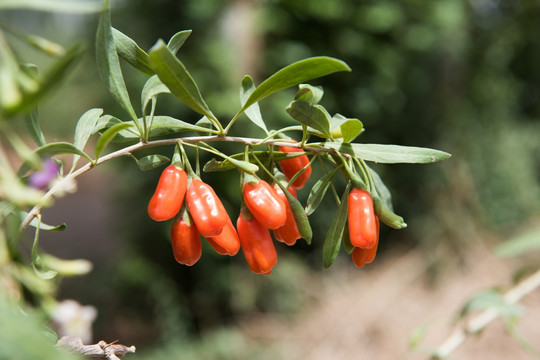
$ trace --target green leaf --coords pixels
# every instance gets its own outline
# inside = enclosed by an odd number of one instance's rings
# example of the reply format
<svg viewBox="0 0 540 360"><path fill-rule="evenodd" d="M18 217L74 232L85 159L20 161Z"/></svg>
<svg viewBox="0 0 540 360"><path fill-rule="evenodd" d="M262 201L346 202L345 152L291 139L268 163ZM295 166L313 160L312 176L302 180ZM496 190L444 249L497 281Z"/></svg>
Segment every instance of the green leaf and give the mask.
<svg viewBox="0 0 540 360"><path fill-rule="evenodd" d="M348 226L345 226L344 229L343 238L343 242L344 248L348 254L351 254L354 249L354 247L351 242L350 240L350 236Z"/></svg>
<svg viewBox="0 0 540 360"><path fill-rule="evenodd" d="M43 318L43 313L40 311L33 311L22 304L18 304L13 301L6 301L8 298L7 293L3 291L2 295L3 299L0 302L0 314L2 314L2 326L0 326L0 359L35 360L35 359L46 360L81 360L81 357L55 346L56 336L52 337L46 330ZM51 283L36 278L32 271L25 267L15 268L13 272L22 277L22 273L33 280L33 284L38 284L37 286L45 287L42 283ZM31 293L35 293L33 288Z"/></svg>
<svg viewBox="0 0 540 360"><path fill-rule="evenodd" d="M294 100L300 100L305 101L311 104L311 105L315 105L319 103L324 93L323 88L319 86L314 86L307 84L300 84L299 89L296 94Z"/></svg>
<svg viewBox="0 0 540 360"><path fill-rule="evenodd" d="M310 246L313 235L312 229L309 221L308 216L299 200L289 192L287 186L288 180L283 173L278 170L274 167L274 176L276 183L280 188L286 197L288 203L299 231L300 236L304 239L309 246Z"/></svg>
<svg viewBox="0 0 540 360"><path fill-rule="evenodd" d="M99 22L96 38L96 58L98 67L98 71L101 78L107 85L110 92L119 105L129 114L132 119L137 119L135 111L131 103L120 65L112 29L111 24L109 5L109 0L105 0Z"/></svg>
<svg viewBox="0 0 540 360"><path fill-rule="evenodd" d="M254 174L259 170L258 166L248 161L236 159L232 157L230 157L223 153L219 152L218 151L214 149L216 154L220 156L232 166L235 168L239 169L252 175L256 175ZM208 163L218 163L218 161L214 159L213 159ZM203 171L205 171L206 166L206 164L204 169L203 167Z"/></svg>
<svg viewBox="0 0 540 360"><path fill-rule="evenodd" d="M390 164L397 163L432 163L444 160L450 157L451 155L443 151L427 148L379 144L371 144L327 142L323 144L325 148L334 149L362 159L368 161L372 161L378 163L386 163Z"/></svg>
<svg viewBox="0 0 540 360"><path fill-rule="evenodd" d="M295 100L286 108L286 112L295 120L316 130L322 133L326 139L332 137L330 130L330 120L331 118L325 108L320 105L312 105L305 101L299 100Z"/></svg>
<svg viewBox="0 0 540 360"><path fill-rule="evenodd" d="M326 236L323 246L323 264L325 268L329 268L337 258L342 240L347 219L347 204L349 189L349 185L342 195L341 202L336 212Z"/></svg>
<svg viewBox="0 0 540 360"><path fill-rule="evenodd" d="M339 114L335 114L330 120L331 128L331 133L334 138L343 138L343 142L347 143L353 140L360 134L363 132L363 125L361 121L355 118L347 118Z"/></svg>
<svg viewBox="0 0 540 360"><path fill-rule="evenodd" d="M164 85L156 74L148 79L143 88L141 95L142 112L145 116L146 112L146 109L151 99L162 93L170 93L169 88L165 84Z"/></svg>
<svg viewBox="0 0 540 360"><path fill-rule="evenodd" d="M49 254L42 254L42 261L45 266L49 269L57 273L62 276L79 276L84 275L88 273L92 270L93 266L91 262L87 260L83 259L73 259L71 260L61 259Z"/></svg>
<svg viewBox="0 0 540 360"><path fill-rule="evenodd" d="M387 225L387 226L391 227L395 229L402 229L407 227L407 225L402 217L396 214L382 203L378 197L373 197L374 206L376 215L379 217L380 221Z"/></svg>
<svg viewBox="0 0 540 360"><path fill-rule="evenodd" d="M268 134L268 130L260 112L260 108L257 102L256 102L244 111L245 113L252 122L263 130ZM243 79L241 84L240 93L240 101L243 106L255 89L255 86L252 78L247 74Z"/></svg>
<svg viewBox="0 0 540 360"><path fill-rule="evenodd" d="M47 280L54 278L58 273L47 268L43 263L39 254L38 249L38 245L39 235L41 216L38 216L37 221L34 239L34 241L31 252L31 263L35 273L39 278Z"/></svg>
<svg viewBox="0 0 540 360"><path fill-rule="evenodd" d="M28 111L36 107L38 102L45 96L54 89L59 82L64 78L68 70L73 64L82 51L81 45L77 44L68 50L64 56L58 59L49 67L45 70L42 76L37 76L29 77L27 73L21 72L17 73L19 82L24 81L24 83L30 85L28 82L32 82L31 86L36 88L31 90L21 92L17 88L9 91L15 91L20 94L21 98L19 102L11 107L4 109L7 115ZM2 90L4 91L4 84L2 84ZM2 62L0 60L0 66ZM3 70L0 68L0 72Z"/></svg>
<svg viewBox="0 0 540 360"><path fill-rule="evenodd" d="M123 130L133 126L131 123L126 122L124 123L116 124L106 130L100 137L97 142L95 150L96 160L98 159L102 152L111 141Z"/></svg>
<svg viewBox="0 0 540 360"><path fill-rule="evenodd" d="M98 12L101 8L101 1L84 1L62 0L42 0L38 1L34 0L2 0L0 3L0 9L9 10L29 10L62 13L91 13Z"/></svg>
<svg viewBox="0 0 540 360"><path fill-rule="evenodd" d="M43 146L35 150L33 153L41 158L53 157L53 156L61 154L76 154L84 157L90 161L93 161L88 155L76 147L72 144L65 142L58 142L56 143L50 143ZM30 162L26 161L26 162L22 164L17 173L17 176L22 177L31 167Z"/></svg>
<svg viewBox="0 0 540 360"><path fill-rule="evenodd" d="M103 130L111 127L116 124L123 123L121 120L113 116L106 114L100 117L92 132L92 135L97 133ZM138 134L134 133L137 138L138 138Z"/></svg>
<svg viewBox="0 0 540 360"><path fill-rule="evenodd" d="M502 294L494 290L486 290L472 297L461 310L461 317L475 311L481 311L491 309L497 312L501 317L507 318L518 317L522 315L523 311L518 305L507 302L502 295Z"/></svg>
<svg viewBox="0 0 540 360"><path fill-rule="evenodd" d="M373 180L373 184L375 188L377 195L384 206L385 205L389 210L393 211L392 197L389 190L382 180L378 173L367 165L366 166L370 173Z"/></svg>
<svg viewBox="0 0 540 360"><path fill-rule="evenodd" d="M284 187L282 189L287 198L290 207L292 212L299 231L300 236L305 240L308 245L310 246L313 235L312 229L309 221L308 216L299 200L295 198L291 193L291 197Z"/></svg>
<svg viewBox="0 0 540 360"><path fill-rule="evenodd" d="M341 168L336 168L328 173L327 173L316 182L309 193L305 208L307 215L311 215L317 208L321 202L325 195L334 178L340 169Z"/></svg>
<svg viewBox="0 0 540 360"><path fill-rule="evenodd" d="M497 256L504 257L516 256L525 254L540 250L540 229L535 229L510 239L504 242L500 245L496 247L494 251Z"/></svg>
<svg viewBox="0 0 540 360"><path fill-rule="evenodd" d="M149 138L157 137L185 131L198 131L208 133L209 130L201 126L194 125L168 116L155 116L150 128ZM119 142L126 141L138 140L139 136L135 133L136 127L132 121L127 121L122 123L130 125L120 132L118 138L114 140Z"/></svg>
<svg viewBox="0 0 540 360"><path fill-rule="evenodd" d="M312 57L294 63L289 65L275 73L264 81L254 90L246 101L242 108L235 117L239 116L243 112L253 104L270 95L278 91L303 83L312 79L328 75L335 72L342 71L351 71L350 67L344 62L335 58L325 57Z"/></svg>
<svg viewBox="0 0 540 360"><path fill-rule="evenodd" d="M114 40L116 50L119 56L141 72L148 75L153 75L154 73L150 66L148 62L148 54L139 47L136 42L126 35L120 31L115 28L112 28L112 33Z"/></svg>
<svg viewBox="0 0 540 360"><path fill-rule="evenodd" d="M42 146L46 144L40 125L38 111L35 109L26 114L24 117L24 122L27 129L30 135L38 146Z"/></svg>
<svg viewBox="0 0 540 360"><path fill-rule="evenodd" d="M185 30L181 31L176 33L176 34L172 36L167 45L167 46L171 52L171 53L176 54L178 51L182 46L186 40L191 34L193 30Z"/></svg>
<svg viewBox="0 0 540 360"><path fill-rule="evenodd" d="M170 51L162 40L159 40L152 48L149 53L149 61L152 68L159 77L162 82L170 89L171 93L183 102L193 110L208 117L210 119L215 119L215 117L211 112L204 100L195 82L181 61Z"/></svg>
<svg viewBox="0 0 540 360"><path fill-rule="evenodd" d="M88 140L92 134L104 110L96 107L85 112L79 119L75 128L74 141L73 145L82 151L84 151L84 148ZM74 155L73 160L72 169L76 169L75 168L79 159L79 155Z"/></svg>
<svg viewBox="0 0 540 360"><path fill-rule="evenodd" d="M39 226L39 229L46 231L59 232L66 230L67 226L65 223L60 224L55 226L46 224L40 221L38 221L38 219L34 217L30 222L30 226L37 227ZM26 212L22 211L21 212L23 219L27 214Z"/></svg>
<svg viewBox="0 0 540 360"><path fill-rule="evenodd" d="M196 122L195 125L199 126L205 129L205 131L198 131L198 134L201 135L208 135L209 132L215 133L214 126L212 122L205 116L204 116Z"/></svg>
<svg viewBox="0 0 540 360"><path fill-rule="evenodd" d="M149 155L142 158L136 160L137 165L141 171L144 171L151 170L164 164L166 164L170 162L169 158L163 155L155 154L151 155Z"/></svg>
<svg viewBox="0 0 540 360"><path fill-rule="evenodd" d="M204 165L203 170L205 172L225 171L232 170L236 168L231 162L225 159L220 161L212 159ZM279 161L300 156L304 155L306 153L302 152L289 153L274 151L272 154L274 161ZM257 157L263 164L267 162L270 156L270 152L266 151L253 151ZM229 157L234 159L239 160L244 158L244 153L237 153ZM256 162L253 156L250 152L249 159L252 162Z"/></svg>
<svg viewBox="0 0 540 360"><path fill-rule="evenodd" d="M38 36L19 31L5 24L1 24L0 27L28 44L38 50L43 52L48 55L61 57L61 56L65 55L65 49L60 45L51 41L51 40Z"/></svg>

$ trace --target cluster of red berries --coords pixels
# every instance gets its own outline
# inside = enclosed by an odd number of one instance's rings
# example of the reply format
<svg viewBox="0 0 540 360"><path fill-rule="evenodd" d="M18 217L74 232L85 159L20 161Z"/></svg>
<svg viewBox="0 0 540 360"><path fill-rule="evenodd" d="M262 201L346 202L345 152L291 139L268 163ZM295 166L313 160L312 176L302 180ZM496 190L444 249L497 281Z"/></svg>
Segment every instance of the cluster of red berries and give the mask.
<svg viewBox="0 0 540 360"><path fill-rule="evenodd" d="M279 185L272 186L267 182L252 176L246 177L243 186L243 203L235 227L223 205L211 186L203 182L194 174L190 176L180 167L171 164L162 173L155 191L148 205L148 213L153 220L162 221L173 219L170 233L174 257L180 264L193 265L200 259L202 251L200 236L204 237L217 253L224 255L235 255L241 247L250 269L255 273L270 274L277 261L277 253L270 234L271 229L275 239L288 245L294 245L301 236L290 205L285 194ZM348 212L349 231L351 244L355 247L351 257L358 268L372 261L375 255L378 239L378 220L374 214L372 201L369 193L355 188L349 195ZM311 168L308 157L304 154L277 162L287 179L292 179L298 172L302 171L287 190L296 198L296 190L304 187L311 174ZM298 148L282 146L279 151L290 153L304 151Z"/></svg>

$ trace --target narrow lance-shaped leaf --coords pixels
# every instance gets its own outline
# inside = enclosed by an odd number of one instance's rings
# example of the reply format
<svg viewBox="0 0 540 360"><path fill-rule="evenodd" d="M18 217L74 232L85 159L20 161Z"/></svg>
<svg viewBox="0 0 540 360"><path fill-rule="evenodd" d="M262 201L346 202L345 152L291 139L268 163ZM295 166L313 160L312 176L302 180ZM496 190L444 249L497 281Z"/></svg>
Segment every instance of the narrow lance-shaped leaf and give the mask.
<svg viewBox="0 0 540 360"><path fill-rule="evenodd" d="M26 42L26 43L40 51L41 51L48 55L55 56L63 56L65 53L65 49L60 45L51 41L51 40L35 35L20 31L12 27L5 24L1 24L0 27L11 34Z"/></svg>
<svg viewBox="0 0 540 360"><path fill-rule="evenodd" d="M268 131L265 123L262 117L259 106L257 102L256 102L244 111L245 113L252 122L263 130L264 130L267 135ZM249 97L253 92L255 88L253 80L248 74L243 78L240 90L240 96L241 104L244 105Z"/></svg>
<svg viewBox="0 0 540 360"><path fill-rule="evenodd" d="M317 208L321 202L333 180L340 168L336 168L328 173L327 173L316 182L309 193L306 205L306 211L307 215L311 215Z"/></svg>
<svg viewBox="0 0 540 360"><path fill-rule="evenodd" d="M167 46L172 53L176 54L190 35L191 35L192 31L190 30L185 30L178 32L174 35L171 38L167 44Z"/></svg>
<svg viewBox="0 0 540 360"><path fill-rule="evenodd" d="M148 62L148 54L138 46L136 42L126 35L120 31L115 28L112 28L112 32L116 49L119 56L141 72L148 75L153 75L154 73L150 66Z"/></svg>
<svg viewBox="0 0 540 360"><path fill-rule="evenodd" d="M215 117L211 112L204 100L195 82L181 61L170 51L162 40L159 40L152 48L149 53L149 61L152 68L159 77L162 82L170 89L171 93L183 102L193 110L208 117L210 119L215 119Z"/></svg>
<svg viewBox="0 0 540 360"><path fill-rule="evenodd" d="M348 226L345 226L344 229L343 238L343 242L344 248L348 254L351 254L354 249L354 247L350 241L350 236Z"/></svg>
<svg viewBox="0 0 540 360"><path fill-rule="evenodd" d="M65 142L58 142L56 143L50 143L39 148L34 151L34 154L42 158L52 157L56 155L63 154L76 154L84 157L90 161L93 161L88 155L76 147L72 144ZM30 162L26 161L28 162L23 163L17 172L17 176L22 177L30 168Z"/></svg>
<svg viewBox="0 0 540 360"><path fill-rule="evenodd" d="M123 122L119 119L115 117L108 114L105 114L100 117L93 131L92 130L92 135L102 131L103 130L111 127L116 124L122 123ZM138 137L137 133L135 132L134 131L134 136Z"/></svg>
<svg viewBox="0 0 540 360"><path fill-rule="evenodd" d="M275 73L260 84L253 92L246 101L242 108L235 117L239 115L256 102L276 92L298 84L303 83L312 79L328 75L335 72L342 71L351 71L350 67L344 62L335 58L325 57L314 57L302 60L289 65Z"/></svg>
<svg viewBox="0 0 540 360"><path fill-rule="evenodd" d="M347 118L339 114L335 114L330 120L332 132L331 133L334 138L342 138L345 143L351 142L353 140L363 131L363 125L361 121L355 118Z"/></svg>
<svg viewBox="0 0 540 360"><path fill-rule="evenodd" d="M170 93L169 88L161 81L157 75L153 75L153 76L149 78L145 84L141 93L142 112L144 116L146 113L146 109L148 105L152 98L153 98L159 94L164 93Z"/></svg>
<svg viewBox="0 0 540 360"><path fill-rule="evenodd" d="M154 169L155 168L165 164L170 163L170 159L166 156L157 154L152 154L154 155L149 155L139 159L135 159L137 164L137 165L141 171L145 171Z"/></svg>
<svg viewBox="0 0 540 360"><path fill-rule="evenodd" d="M19 81L24 80L26 85L30 85L30 83L35 82L32 86L36 85L36 89L21 95L24 96L24 100L6 111L8 115L29 110L35 107L42 98L51 92L64 77L82 51L80 44L76 44L67 51L65 55L59 58L50 66L45 70L42 76L31 78L26 73L22 72L18 74ZM3 95L0 93L0 101ZM2 64L0 60L0 68Z"/></svg>
<svg viewBox="0 0 540 360"><path fill-rule="evenodd" d="M287 188L284 184L287 184L287 179L283 173L276 169L274 169L274 175L276 179L276 183L280 188L286 197L298 229L300 236L305 240L308 245L312 243L311 242L313 235L312 229L307 215L302 205L298 199L289 192Z"/></svg>
<svg viewBox="0 0 540 360"><path fill-rule="evenodd" d="M214 153L220 156L237 168L240 170L252 175L256 175L254 174L259 170L259 166L248 161L235 159L223 153L222 153L215 149L213 149L212 153Z"/></svg>
<svg viewBox="0 0 540 360"><path fill-rule="evenodd" d="M75 128L74 141L73 145L82 151L84 151L84 148L88 140L92 134L100 117L103 113L103 109L98 108L94 108L87 111L80 117ZM81 155L75 154L73 158L72 171L76 166Z"/></svg>
<svg viewBox="0 0 540 360"><path fill-rule="evenodd" d="M96 38L96 59L100 76L107 85L112 96L125 111L129 114L132 119L138 119L131 103L120 65L110 19L109 0L105 0L99 22Z"/></svg>
<svg viewBox="0 0 540 360"><path fill-rule="evenodd" d="M295 100L286 108L286 112L295 120L320 132L327 138L331 138L332 136L330 130L330 116L324 107L320 105L312 105L305 101L299 100Z"/></svg>
<svg viewBox="0 0 540 360"><path fill-rule="evenodd" d="M46 268L42 261L38 251L38 247L39 233L40 228L39 224L41 216L38 214L38 222L36 225L34 241L31 252L32 266L36 274L39 278L47 280L54 278L57 274L57 272L51 270Z"/></svg>
<svg viewBox="0 0 540 360"><path fill-rule="evenodd" d="M375 213L380 220L382 222L388 226L397 229L402 229L407 227L407 225L402 217L396 214L382 203L378 197L374 197L373 200Z"/></svg>
<svg viewBox="0 0 540 360"><path fill-rule="evenodd" d="M373 180L373 184L377 193L377 195L384 206L385 205L389 210L393 211L392 197L389 190L382 180L378 173L370 167L366 165L366 167L369 171Z"/></svg>
<svg viewBox="0 0 540 360"><path fill-rule="evenodd" d="M117 136L119 132L133 125L127 123L121 123L113 126L106 130L99 138L95 148L96 160L97 160L107 145Z"/></svg>
<svg viewBox="0 0 540 360"><path fill-rule="evenodd" d="M296 157L304 155L306 153L300 152L296 153L288 153L276 151L272 152L272 156L269 151L252 151L262 163L266 163L270 158L275 161L279 161ZM219 161L215 159L212 159L204 165L203 171L207 172L224 171L235 169L235 166L231 162L226 159ZM230 156L231 158L239 160L244 158L244 153L238 153ZM250 152L249 157L250 161L255 161L252 154Z"/></svg>
<svg viewBox="0 0 540 360"><path fill-rule="evenodd" d="M34 109L27 114L24 118L24 122L27 129L29 133L38 146L42 146L46 144L45 139L40 126L38 110Z"/></svg>
<svg viewBox="0 0 540 360"><path fill-rule="evenodd" d="M49 225L44 223L40 221L36 218L33 218L30 223L30 226L37 227L42 230L56 232L64 231L67 227L68 226L64 223L63 223L59 225ZM20 212L23 214L23 218L24 217L28 214L25 212Z"/></svg>
<svg viewBox="0 0 540 360"><path fill-rule="evenodd" d="M209 130L201 126L194 125L168 116L155 116L149 130L149 138L171 134L186 131L200 131L205 133L209 133ZM135 131L136 127L132 121L122 122L129 125L118 134L119 136L114 140L119 142L126 141L133 141L139 138Z"/></svg>
<svg viewBox="0 0 540 360"><path fill-rule="evenodd" d="M329 268L337 258L342 240L345 227L347 221L348 199L348 195L350 186L348 186L342 195L341 202L338 208L327 233L323 247L323 264L325 268Z"/></svg>
<svg viewBox="0 0 540 360"><path fill-rule="evenodd" d="M323 144L325 148L334 149L362 159L367 161L371 161L379 163L431 163L444 160L450 157L451 155L443 151L427 148L394 145L376 144L371 144L327 142Z"/></svg>

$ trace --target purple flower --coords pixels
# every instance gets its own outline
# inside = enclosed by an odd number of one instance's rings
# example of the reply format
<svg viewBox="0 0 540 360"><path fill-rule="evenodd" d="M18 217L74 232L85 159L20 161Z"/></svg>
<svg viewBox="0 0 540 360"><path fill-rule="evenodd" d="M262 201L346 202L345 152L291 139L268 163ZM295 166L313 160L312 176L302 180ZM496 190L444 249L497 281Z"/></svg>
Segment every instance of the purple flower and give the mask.
<svg viewBox="0 0 540 360"><path fill-rule="evenodd" d="M41 170L37 171L33 173L29 176L29 185L32 187L40 190L46 188L52 180L56 178L59 172L59 167L52 158L48 158L43 161Z"/></svg>

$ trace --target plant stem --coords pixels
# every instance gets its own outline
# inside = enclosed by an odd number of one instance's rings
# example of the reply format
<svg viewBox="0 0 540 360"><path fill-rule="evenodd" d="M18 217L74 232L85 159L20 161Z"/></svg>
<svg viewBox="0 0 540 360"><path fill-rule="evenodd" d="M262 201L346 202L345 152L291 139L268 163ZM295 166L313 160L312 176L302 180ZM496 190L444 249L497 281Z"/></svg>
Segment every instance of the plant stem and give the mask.
<svg viewBox="0 0 540 360"><path fill-rule="evenodd" d="M433 360L446 358L463 343L469 334L476 334L482 330L500 315L495 308L488 308L471 318L462 325L454 330L450 335L433 353L430 359ZM540 269L535 272L504 293L503 298L508 304L514 304L533 291L540 287Z"/></svg>
<svg viewBox="0 0 540 360"><path fill-rule="evenodd" d="M163 146L174 145L178 143L195 144L201 142L231 142L240 143L246 145L271 145L296 147L301 148L300 144L279 140L270 139L263 143L257 138L238 137L228 136L213 135L209 136L198 136L158 140L147 142L140 142L100 157L94 162L88 163L67 175L59 181L43 196L41 204L52 197L58 190L62 189L64 184L69 182L88 171L94 167L116 158L124 156L130 156L134 152L142 149ZM31 222L39 213L43 205L38 204L33 207L22 222L19 228L21 233L25 231ZM318 147L309 144L303 148L313 153L335 153L337 150Z"/></svg>

